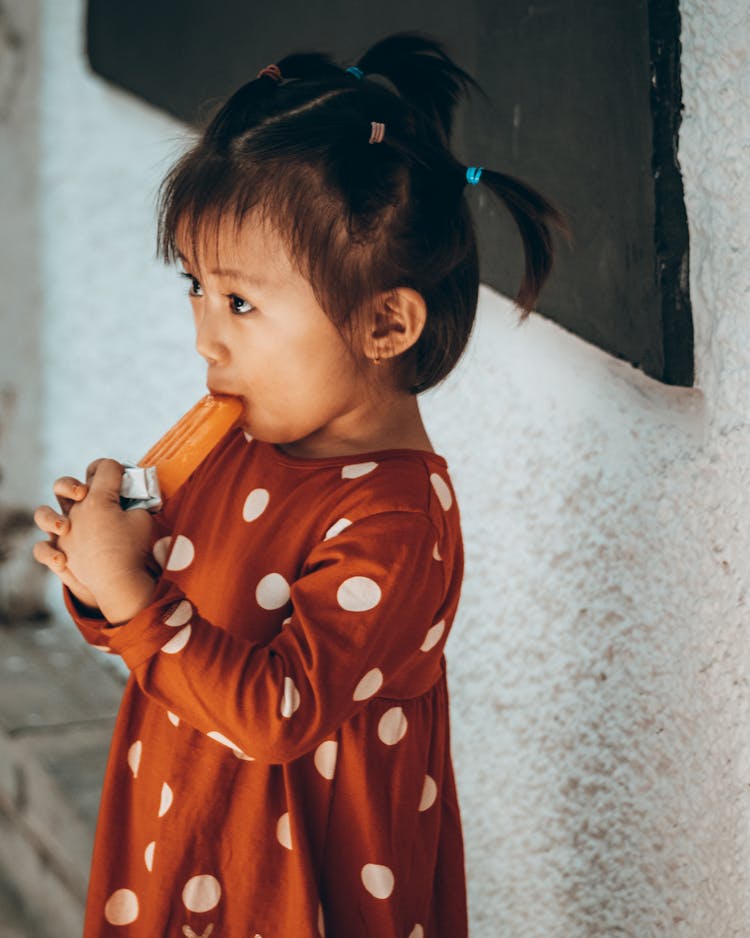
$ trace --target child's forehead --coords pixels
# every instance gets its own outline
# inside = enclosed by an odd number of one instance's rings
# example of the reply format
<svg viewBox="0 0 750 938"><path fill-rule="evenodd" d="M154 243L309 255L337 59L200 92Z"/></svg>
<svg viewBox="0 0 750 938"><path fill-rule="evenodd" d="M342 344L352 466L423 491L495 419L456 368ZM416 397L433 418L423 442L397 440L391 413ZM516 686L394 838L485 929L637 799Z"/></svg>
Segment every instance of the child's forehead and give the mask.
<svg viewBox="0 0 750 938"><path fill-rule="evenodd" d="M191 226L184 222L177 226L174 242L176 254L186 263L219 269L251 269L269 276L275 273L285 273L289 265L284 247L275 233L250 220L245 220L237 227L231 218L212 223L200 222Z"/></svg>

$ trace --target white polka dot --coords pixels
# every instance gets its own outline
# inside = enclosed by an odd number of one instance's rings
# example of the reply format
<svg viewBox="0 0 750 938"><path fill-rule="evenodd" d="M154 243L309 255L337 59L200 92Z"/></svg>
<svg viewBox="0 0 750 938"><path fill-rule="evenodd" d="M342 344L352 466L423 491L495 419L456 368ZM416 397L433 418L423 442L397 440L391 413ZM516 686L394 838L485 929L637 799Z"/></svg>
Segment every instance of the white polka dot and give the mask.
<svg viewBox="0 0 750 938"><path fill-rule="evenodd" d="M270 497L269 491L263 488L258 488L251 491L247 497L244 504L242 514L243 520L247 522L251 522L259 517L264 511L269 503Z"/></svg>
<svg viewBox="0 0 750 938"><path fill-rule="evenodd" d="M179 726L180 720L178 716L170 711L167 711L167 715L169 720L175 727Z"/></svg>
<svg viewBox="0 0 750 938"><path fill-rule="evenodd" d="M152 840L148 845L145 850L144 855L144 859L147 870L150 872L153 870L153 865L156 842Z"/></svg>
<svg viewBox="0 0 750 938"><path fill-rule="evenodd" d="M335 769L337 757L338 743L336 740L327 740L320 744L315 751L314 758L314 763L317 770L321 776L328 780L334 779Z"/></svg>
<svg viewBox="0 0 750 938"><path fill-rule="evenodd" d="M370 578L361 576L355 576L349 578L342 583L337 592L337 600L341 608L347 611L358 612L370 610L378 604L381 598L381 591L378 585Z"/></svg>
<svg viewBox="0 0 750 938"><path fill-rule="evenodd" d="M346 518L340 518L328 529L324 537L324 541L335 536L352 524L352 522Z"/></svg>
<svg viewBox="0 0 750 938"><path fill-rule="evenodd" d="M94 645L91 647L93 647L104 653L111 653L111 649L109 646L103 645Z"/></svg>
<svg viewBox="0 0 750 938"><path fill-rule="evenodd" d="M358 684L354 691L353 700L364 700L376 693L383 684L383 675L381 669L375 668L365 674Z"/></svg>
<svg viewBox="0 0 750 938"><path fill-rule="evenodd" d="M184 535L178 535L170 551L167 563L166 570L171 571L179 571L188 567L193 561L195 554L194 546L190 540Z"/></svg>
<svg viewBox="0 0 750 938"><path fill-rule="evenodd" d="M291 717L294 712L300 707L300 694L292 678L285 676L283 697L281 705L281 715L285 717Z"/></svg>
<svg viewBox="0 0 750 938"><path fill-rule="evenodd" d="M221 898L222 892L220 882L212 875L204 874L191 877L185 885L182 894L182 902L189 911L199 913L209 911L217 906Z"/></svg>
<svg viewBox="0 0 750 938"><path fill-rule="evenodd" d="M420 811L424 811L430 808L435 801L437 793L437 786L435 780L427 773L425 777L421 799L418 810Z"/></svg>
<svg viewBox="0 0 750 938"><path fill-rule="evenodd" d="M386 866L377 864L367 864L362 868L361 875L362 881L368 892L372 894L375 898L384 899L389 897L393 890L395 883L394 876L390 868Z"/></svg>
<svg viewBox="0 0 750 938"><path fill-rule="evenodd" d="M343 479L352 479L360 477L374 470L378 464L373 461L355 464L350 464L343 467L341 471L341 475Z"/></svg>
<svg viewBox="0 0 750 938"><path fill-rule="evenodd" d="M134 778L137 778L140 763L142 754L142 741L138 740L131 745L128 751L127 757L127 761Z"/></svg>
<svg viewBox="0 0 750 938"><path fill-rule="evenodd" d="M436 541L433 551L433 556L436 561L440 561L443 559L442 558L440 554L438 546L438 542Z"/></svg>
<svg viewBox="0 0 750 938"><path fill-rule="evenodd" d="M131 890L122 888L117 890L110 896L105 905L104 914L107 922L113 925L127 925L133 923L138 918L139 906L136 894Z"/></svg>
<svg viewBox="0 0 750 938"><path fill-rule="evenodd" d="M254 761L254 758L249 756L246 754L230 740L225 736L217 731L212 731L207 733L208 737L231 749L236 757L248 761Z"/></svg>
<svg viewBox="0 0 750 938"><path fill-rule="evenodd" d="M287 812L278 819L276 834L278 840L280 844L290 850L292 849L290 821L289 813Z"/></svg>
<svg viewBox="0 0 750 938"><path fill-rule="evenodd" d="M152 553L155 559L161 568L164 568L169 551L170 544L172 539L171 536L165 536L156 541L152 549Z"/></svg>
<svg viewBox="0 0 750 938"><path fill-rule="evenodd" d="M292 616L289 616L282 621L282 627L288 625L292 620Z"/></svg>
<svg viewBox="0 0 750 938"><path fill-rule="evenodd" d="M378 728L378 735L381 741L388 745L393 745L399 742L404 736L407 730L407 721L403 709L399 706L391 708L383 714L379 721Z"/></svg>
<svg viewBox="0 0 750 938"><path fill-rule="evenodd" d="M171 655L179 652L186 646L191 634L191 625L186 625L161 647L161 651Z"/></svg>
<svg viewBox="0 0 750 938"><path fill-rule="evenodd" d="M317 925L320 938L325 938L325 929L323 908L321 903L319 901L318 910L318 920Z"/></svg>
<svg viewBox="0 0 750 938"><path fill-rule="evenodd" d="M186 600L182 600L168 617L164 620L166 625L170 627L179 627L184 625L189 622L192 616L193 612L192 606L190 602Z"/></svg>
<svg viewBox="0 0 750 938"><path fill-rule="evenodd" d="M275 572L266 575L259 582L256 588L256 601L260 607L269 610L273 610L284 606L290 597L290 588L285 578L280 574Z"/></svg>
<svg viewBox="0 0 750 938"><path fill-rule="evenodd" d="M417 923L409 934L409 938L424 938L424 930L421 924Z"/></svg>
<svg viewBox="0 0 750 938"><path fill-rule="evenodd" d="M431 627L426 634L425 638L420 648L424 653L430 650L441 640L445 627L445 620L441 620Z"/></svg>
<svg viewBox="0 0 750 938"><path fill-rule="evenodd" d="M173 792L169 785L165 782L162 786L160 800L160 804L158 814L159 818L163 817L169 810L173 802Z"/></svg>
<svg viewBox="0 0 750 938"><path fill-rule="evenodd" d="M238 748L234 743L225 736L217 731L209 731L206 735L210 738L231 749Z"/></svg>
<svg viewBox="0 0 750 938"><path fill-rule="evenodd" d="M247 442L252 442L253 438L247 431L243 431L243 434Z"/></svg>
<svg viewBox="0 0 750 938"><path fill-rule="evenodd" d="M442 507L445 511L449 510L452 504L452 496L449 487L443 478L435 472L430 475L430 480L436 493Z"/></svg>

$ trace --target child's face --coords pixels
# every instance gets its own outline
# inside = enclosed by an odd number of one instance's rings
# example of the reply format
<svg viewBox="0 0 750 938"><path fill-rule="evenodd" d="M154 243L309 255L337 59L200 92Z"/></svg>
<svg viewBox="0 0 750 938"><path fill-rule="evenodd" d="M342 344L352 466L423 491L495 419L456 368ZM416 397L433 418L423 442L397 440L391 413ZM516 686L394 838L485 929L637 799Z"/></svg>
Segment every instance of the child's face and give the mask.
<svg viewBox="0 0 750 938"><path fill-rule="evenodd" d="M176 239L184 271L194 279L188 281L195 326L197 351L208 361L207 384L211 390L240 396L245 402L244 428L249 435L268 442L286 443L308 439L312 449L330 441L345 439L359 412L367 408L365 387L342 337L316 301L308 281L294 269L279 239L249 221L243 226L241 239L234 239L231 222L222 222L218 235L218 257L213 237L208 242L209 256L196 258L190 256L190 239L183 236ZM216 272L235 269L238 274ZM251 283L250 278L260 278L263 282Z"/></svg>

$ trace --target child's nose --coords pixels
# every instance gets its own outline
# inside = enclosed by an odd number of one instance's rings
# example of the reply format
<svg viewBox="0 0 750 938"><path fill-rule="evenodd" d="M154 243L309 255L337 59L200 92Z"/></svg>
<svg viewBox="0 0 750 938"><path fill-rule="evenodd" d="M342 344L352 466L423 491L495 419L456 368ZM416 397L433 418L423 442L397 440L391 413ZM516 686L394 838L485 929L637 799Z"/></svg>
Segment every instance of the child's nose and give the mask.
<svg viewBox="0 0 750 938"><path fill-rule="evenodd" d="M205 308L207 304L203 301L202 308L195 314L196 350L209 364L220 364L225 362L228 356L228 349L227 344L222 334L221 321L218 311Z"/></svg>

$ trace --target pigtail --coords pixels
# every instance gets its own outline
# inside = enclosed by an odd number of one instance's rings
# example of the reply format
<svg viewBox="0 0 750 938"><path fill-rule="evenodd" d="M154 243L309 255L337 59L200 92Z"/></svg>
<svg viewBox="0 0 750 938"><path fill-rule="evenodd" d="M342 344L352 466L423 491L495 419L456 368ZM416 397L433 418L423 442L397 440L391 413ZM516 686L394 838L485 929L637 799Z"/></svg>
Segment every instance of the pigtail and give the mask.
<svg viewBox="0 0 750 938"><path fill-rule="evenodd" d="M387 78L410 107L417 124L413 129L414 137L435 150L448 149L455 109L462 94L473 88L488 102L488 96L479 83L450 59L443 44L418 32L402 32L390 36L373 45L358 61L356 67L367 76L374 74ZM550 229L555 226L569 241L572 232L559 209L520 179L501 172L483 170L481 180L505 205L510 212L521 236L525 261L524 275L515 302L520 307L522 320L528 316L552 269L554 254ZM458 196L462 194L465 177L457 187ZM444 198L450 194L444 189Z"/></svg>
<svg viewBox="0 0 750 938"><path fill-rule="evenodd" d="M551 233L552 226L556 229L570 242L573 235L567 220L555 205L521 180L511 175L482 168L479 181L492 191L505 205L514 220L522 239L525 263L524 275L517 295L513 301L522 309L521 321L527 318L552 270L554 254Z"/></svg>
<svg viewBox="0 0 750 938"><path fill-rule="evenodd" d="M367 75L380 75L392 83L405 103L410 106L420 126L417 133L434 144L449 146L455 108L462 94L472 86L487 100L487 95L475 79L453 62L447 54L443 44L418 32L400 32L385 38L373 45L355 65Z"/></svg>

